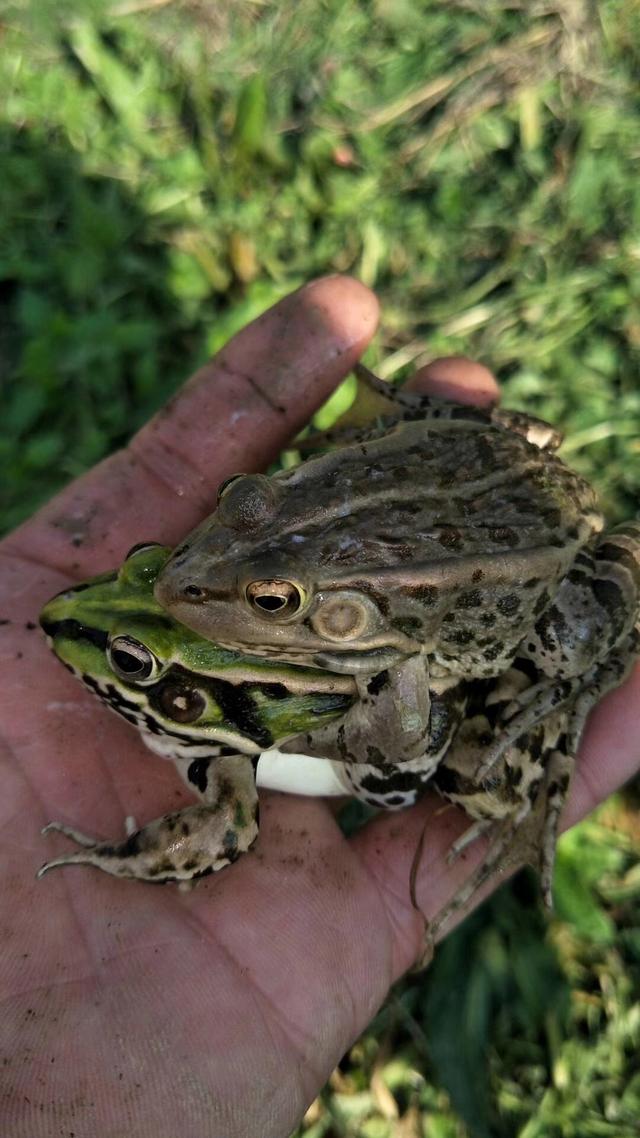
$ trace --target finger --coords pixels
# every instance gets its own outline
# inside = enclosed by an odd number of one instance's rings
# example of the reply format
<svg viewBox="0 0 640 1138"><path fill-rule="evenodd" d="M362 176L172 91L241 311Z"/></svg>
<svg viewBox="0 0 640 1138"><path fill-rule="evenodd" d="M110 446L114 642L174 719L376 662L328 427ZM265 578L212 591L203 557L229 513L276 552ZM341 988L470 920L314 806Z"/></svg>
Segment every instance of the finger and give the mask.
<svg viewBox="0 0 640 1138"><path fill-rule="evenodd" d="M567 826L572 825L638 772L640 765L640 665L636 665L628 680L620 687L604 697L590 715L580 748L577 766L572 785L570 799L563 819Z"/></svg>
<svg viewBox="0 0 640 1138"><path fill-rule="evenodd" d="M463 356L440 357L430 363L418 369L407 385L410 388L463 403L472 403L482 405L495 402L499 397L499 388L496 380L491 371L482 364Z"/></svg>
<svg viewBox="0 0 640 1138"><path fill-rule="evenodd" d="M349 370L365 348L377 325L378 307L374 294L354 279L337 276L320 279L290 295L238 334L137 434L127 449L109 458L62 493L9 539L9 547L79 576L117 563L132 543L150 538L172 544L213 508L217 484L231 472L256 470L272 460Z"/></svg>

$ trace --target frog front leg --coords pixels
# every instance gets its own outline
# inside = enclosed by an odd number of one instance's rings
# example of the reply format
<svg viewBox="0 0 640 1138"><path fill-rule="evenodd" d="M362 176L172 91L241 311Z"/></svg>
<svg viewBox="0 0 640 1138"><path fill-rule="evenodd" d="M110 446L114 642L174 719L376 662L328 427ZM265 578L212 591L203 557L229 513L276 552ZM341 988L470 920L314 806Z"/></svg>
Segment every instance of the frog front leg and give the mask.
<svg viewBox="0 0 640 1138"><path fill-rule="evenodd" d="M72 864L91 865L115 876L155 882L172 882L189 881L217 871L235 860L253 844L258 833L255 761L243 754L209 759L176 760L176 765L187 783L202 799L201 803L165 815L136 830L121 841L99 841L73 828L54 822L44 828L43 833L60 832L82 847L78 851L52 859L42 866L37 875L41 877L51 868Z"/></svg>
<svg viewBox="0 0 640 1138"><path fill-rule="evenodd" d="M379 771L384 783L389 771L399 768L422 772L423 780L435 770L464 716L467 684L456 676L431 681L427 655L417 654L373 676L357 678L360 697L340 720L321 727L278 745L282 751L299 751L351 765L365 765Z"/></svg>

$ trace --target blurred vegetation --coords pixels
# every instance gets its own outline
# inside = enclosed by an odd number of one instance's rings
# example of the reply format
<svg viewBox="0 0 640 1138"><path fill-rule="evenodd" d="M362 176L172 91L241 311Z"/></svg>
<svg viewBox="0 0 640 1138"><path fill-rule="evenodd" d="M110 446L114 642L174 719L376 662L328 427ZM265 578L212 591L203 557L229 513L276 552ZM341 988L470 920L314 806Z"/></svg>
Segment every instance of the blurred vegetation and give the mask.
<svg viewBox="0 0 640 1138"><path fill-rule="evenodd" d="M378 291L384 324L370 356L387 378L444 353L465 353L491 364L505 385L506 403L527 408L565 427L567 458L595 482L613 519L637 514L640 497L640 178L640 4L635 0L237 0L232 5L203 0L17 0L3 4L0 62L0 348L2 372L0 523L9 528L72 476L125 440L197 365L245 323L304 280L329 271L352 272ZM563 839L557 876L558 917L547 927L527 876L499 894L444 944L429 975L406 980L341 1065L299 1132L318 1138L512 1138L632 1138L640 1116L640 875L637 867L640 827L628 796Z"/></svg>

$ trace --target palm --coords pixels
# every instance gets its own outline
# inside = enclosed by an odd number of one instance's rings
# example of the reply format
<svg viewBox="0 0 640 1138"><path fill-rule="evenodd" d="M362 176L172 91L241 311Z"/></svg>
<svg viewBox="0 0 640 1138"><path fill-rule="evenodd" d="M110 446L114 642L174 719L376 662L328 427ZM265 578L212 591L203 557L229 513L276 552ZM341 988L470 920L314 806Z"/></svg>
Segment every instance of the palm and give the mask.
<svg viewBox="0 0 640 1138"><path fill-rule="evenodd" d="M5 853L4 921L8 946L2 971L3 1025L16 1076L5 1104L5 1131L19 1138L36 1132L35 1120L53 1109L80 1132L152 1135L285 1135L398 977L415 959L423 927L409 900L409 872L417 842L428 820L420 897L427 915L439 908L470 864L447 869L441 853L466 824L454 810L441 815L429 799L402 817L384 817L347 843L324 802L264 795L259 846L231 869L188 892L125 882L83 869L67 869L36 883L33 872L65 839L39 836L41 825L55 817L111 838L122 833L125 814L144 822L187 800L173 769L148 753L128 726L105 712L52 658L34 624L41 604L65 584L118 563L130 544L145 538L174 542L206 510L217 483L234 469L253 469L265 463L360 354L374 328L375 303L355 282L333 279L288 299L236 340L173 408L138 436L131 455L116 456L69 489L5 544L3 597L5 676L3 815L0 837ZM640 698L638 673L622 693L614 693L596 715L573 801L573 814L581 813L630 773L638 761L630 740ZM244 412L243 433L234 436L234 398ZM618 734L615 747L603 748L605 732Z"/></svg>

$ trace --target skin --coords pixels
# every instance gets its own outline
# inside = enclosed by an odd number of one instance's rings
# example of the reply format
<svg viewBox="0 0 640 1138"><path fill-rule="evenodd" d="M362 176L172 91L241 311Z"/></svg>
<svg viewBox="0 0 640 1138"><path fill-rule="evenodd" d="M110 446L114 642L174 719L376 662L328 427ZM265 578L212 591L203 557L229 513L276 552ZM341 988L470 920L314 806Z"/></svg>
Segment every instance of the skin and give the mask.
<svg viewBox="0 0 640 1138"><path fill-rule="evenodd" d="M145 537L173 544L213 507L217 483L234 471L259 469L268 463L360 356L376 328L377 304L371 293L354 280L331 276L294 293L238 335L121 451L70 486L2 545L1 641L4 664L0 695L4 722L0 837L3 858L0 1049L3 1065L0 1131L18 1138L87 1133L113 1138L129 1133L145 1138L287 1137L340 1058L420 951L424 923L410 902L409 879L417 843L426 836L415 889L425 915L435 914L481 858L484 846L478 842L451 868L443 856L469 821L433 796L401 815L383 815L349 841L342 836L329 806L321 801L263 793L260 838L253 853L191 891L129 883L74 866L37 882L33 874L42 861L67 846L61 836L40 837L40 829L51 817L114 836L129 813L140 823L190 801L170 766L148 753L129 726L110 715L59 666L32 623L44 601L66 584L120 563L129 546ZM637 769L640 756L640 668L621 689L607 697L591 717L564 824L579 819ZM437 361L416 375L416 386L456 398L483 401L495 395L495 380L484 367L463 359Z"/></svg>

